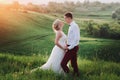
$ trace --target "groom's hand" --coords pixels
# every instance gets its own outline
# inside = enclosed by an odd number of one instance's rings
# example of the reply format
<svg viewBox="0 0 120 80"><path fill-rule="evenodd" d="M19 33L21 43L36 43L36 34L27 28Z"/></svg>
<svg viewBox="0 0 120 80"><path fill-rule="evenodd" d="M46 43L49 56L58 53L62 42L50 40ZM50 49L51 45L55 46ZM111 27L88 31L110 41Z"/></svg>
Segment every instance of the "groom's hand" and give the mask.
<svg viewBox="0 0 120 80"><path fill-rule="evenodd" d="M68 47L66 46L65 48L65 52L67 52L68 51Z"/></svg>

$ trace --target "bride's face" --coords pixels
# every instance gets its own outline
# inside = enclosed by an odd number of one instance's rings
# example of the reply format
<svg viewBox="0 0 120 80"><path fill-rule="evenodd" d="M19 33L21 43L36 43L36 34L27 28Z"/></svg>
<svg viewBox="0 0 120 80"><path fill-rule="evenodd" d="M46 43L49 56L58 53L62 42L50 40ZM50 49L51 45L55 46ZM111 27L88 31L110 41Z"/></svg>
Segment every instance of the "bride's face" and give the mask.
<svg viewBox="0 0 120 80"><path fill-rule="evenodd" d="M64 24L61 20L60 25L60 27L63 28Z"/></svg>

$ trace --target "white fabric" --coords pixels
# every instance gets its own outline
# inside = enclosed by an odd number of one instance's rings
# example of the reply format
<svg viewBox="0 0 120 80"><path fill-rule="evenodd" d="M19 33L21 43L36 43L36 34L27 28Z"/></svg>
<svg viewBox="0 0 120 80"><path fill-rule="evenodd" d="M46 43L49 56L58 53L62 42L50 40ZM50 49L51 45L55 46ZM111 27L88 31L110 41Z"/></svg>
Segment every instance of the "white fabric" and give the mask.
<svg viewBox="0 0 120 80"><path fill-rule="evenodd" d="M70 23L70 26L68 32L68 37L67 44L70 45L68 48L70 51L72 49L79 44L80 38L80 29L78 25L73 21Z"/></svg>
<svg viewBox="0 0 120 80"><path fill-rule="evenodd" d="M47 70L45 69L50 69L57 73L62 73L63 71L63 70L60 64L61 64L61 62L65 54L64 50L63 50L56 45L55 45L48 60L45 64L40 67L40 69ZM67 38L65 34L62 32L62 36L59 41L60 44L64 47L65 47Z"/></svg>

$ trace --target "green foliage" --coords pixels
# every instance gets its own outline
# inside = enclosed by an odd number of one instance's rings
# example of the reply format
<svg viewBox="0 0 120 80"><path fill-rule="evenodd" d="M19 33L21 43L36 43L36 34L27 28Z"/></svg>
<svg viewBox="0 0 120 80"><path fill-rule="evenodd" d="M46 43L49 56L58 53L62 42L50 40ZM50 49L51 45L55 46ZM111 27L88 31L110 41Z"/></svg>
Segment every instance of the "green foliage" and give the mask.
<svg viewBox="0 0 120 80"><path fill-rule="evenodd" d="M5 68L3 70L2 69L0 66L0 71L2 70L2 71L6 71L8 72L4 73L0 72L0 77L0 79L5 80L52 80L50 79L55 80L75 80L73 79L78 80L97 80L101 79L106 80L115 80L113 79L119 80L120 78L119 76L120 72L120 65L116 63L112 62L99 61L97 60L92 61L84 59L80 59L80 57L79 56L78 61L79 69L81 74L80 77L73 77L71 73L65 76L63 75L57 74L53 72L50 70L42 71L44 70L39 70L39 69L36 71L31 73L31 71L32 69L37 67L40 66L45 63L45 62L48 58L49 57L45 58L42 57L46 57L46 55L42 55L26 56L16 56L8 54L2 54L1 52L0 57L0 61L4 59L7 59L1 62L3 63L0 63L0 65L5 64L7 65L3 67ZM7 66L8 64L11 65L11 68L8 68ZM16 65L19 69L19 71L17 70L16 69ZM71 65L70 68L71 70ZM35 63L37 64L34 64Z"/></svg>
<svg viewBox="0 0 120 80"><path fill-rule="evenodd" d="M119 62L120 60L120 54L119 50L115 49L116 48L111 46L114 45L112 44L117 45L118 48L120 48L119 45L118 45L114 43L111 44L113 45L109 44L108 46L104 46L99 49L97 55L99 58L104 60L111 61L111 60L117 62ZM113 52L113 50L114 50L114 51Z"/></svg>
<svg viewBox="0 0 120 80"><path fill-rule="evenodd" d="M112 18L115 19L120 20L120 8L116 9L112 14Z"/></svg>
<svg viewBox="0 0 120 80"><path fill-rule="evenodd" d="M106 24L102 24L100 28L100 32L99 30L100 34L100 36L103 37L108 37L109 32L108 34L109 28L109 24L105 23Z"/></svg>
<svg viewBox="0 0 120 80"><path fill-rule="evenodd" d="M120 32L120 29L119 29L119 24L115 22L113 22L112 24L111 23L103 23L103 24L94 23L94 22L89 21L88 26L86 26L86 29L88 34L95 36L95 37L101 37L101 38L113 38L113 39L120 39L120 33L119 33ZM113 25L114 24L114 25Z"/></svg>
<svg viewBox="0 0 120 80"><path fill-rule="evenodd" d="M93 34L92 29L93 31L93 26L91 22L89 22L88 25L87 29L86 27L88 33L91 35Z"/></svg>
<svg viewBox="0 0 120 80"><path fill-rule="evenodd" d="M120 55L120 51L119 50L120 46L118 45L120 45L120 41L118 40L110 41L112 40L104 39L91 39L87 38L87 39L82 38L80 46L82 46L80 48L80 52L79 53L81 58L91 59L92 60L96 59L96 58L101 60L110 61L119 62L120 61L120 57L119 59Z"/></svg>
<svg viewBox="0 0 120 80"><path fill-rule="evenodd" d="M115 19L117 18L117 15L114 11L112 14L112 18Z"/></svg>

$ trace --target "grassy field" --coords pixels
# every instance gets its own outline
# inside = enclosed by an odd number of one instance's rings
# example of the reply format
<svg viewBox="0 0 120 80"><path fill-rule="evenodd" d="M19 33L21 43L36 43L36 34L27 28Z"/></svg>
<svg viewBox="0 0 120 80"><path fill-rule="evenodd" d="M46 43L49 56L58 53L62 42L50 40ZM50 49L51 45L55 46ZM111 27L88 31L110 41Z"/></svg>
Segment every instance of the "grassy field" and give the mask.
<svg viewBox="0 0 120 80"><path fill-rule="evenodd" d="M55 80L118 80L120 79L119 75L120 71L120 64L113 62L108 62L101 60L96 60L96 59L92 61L90 60L82 59L79 57L78 56L78 61L79 69L81 73L81 76L77 78L72 77L71 74L70 74L65 77L61 75L56 74L51 71L45 71L39 70L34 73L30 73L30 70L41 65L46 62L47 58L48 60L49 55L42 54L31 56L16 56L8 54L0 54L0 65L1 65L3 66L0 66L1 71L0 79L1 78L3 80L52 80L50 79Z"/></svg>
<svg viewBox="0 0 120 80"><path fill-rule="evenodd" d="M54 39L55 35L52 30L51 26L53 21L57 18L59 17L63 20L62 16L61 15L55 16L53 15L43 14L32 12L25 13L19 12L7 12L1 11L0 14L0 65L0 79L3 80L120 80L120 63L118 62L114 62L113 58L112 58L111 54L118 54L120 53L119 48L120 50L120 40L104 39L100 38L96 38L86 35L84 24L84 23L81 22L88 20L86 17L80 18L75 18L76 22L80 25L81 30L81 34L80 49L78 53L78 61L79 69L81 73L81 75L79 78L75 78L70 75L72 74L70 74L65 77L61 75L56 74L51 71L45 71L39 70L34 73L30 73L30 70L39 66L40 66L46 62L49 56L54 45ZM93 18L95 21L100 22L110 22L113 21L109 18L111 20L105 19L99 19ZM64 30L65 33L67 33L68 25L65 25ZM103 55L103 53L106 59L102 59ZM117 59L120 56L116 56ZM109 58L109 59L106 58L110 57Z"/></svg>

